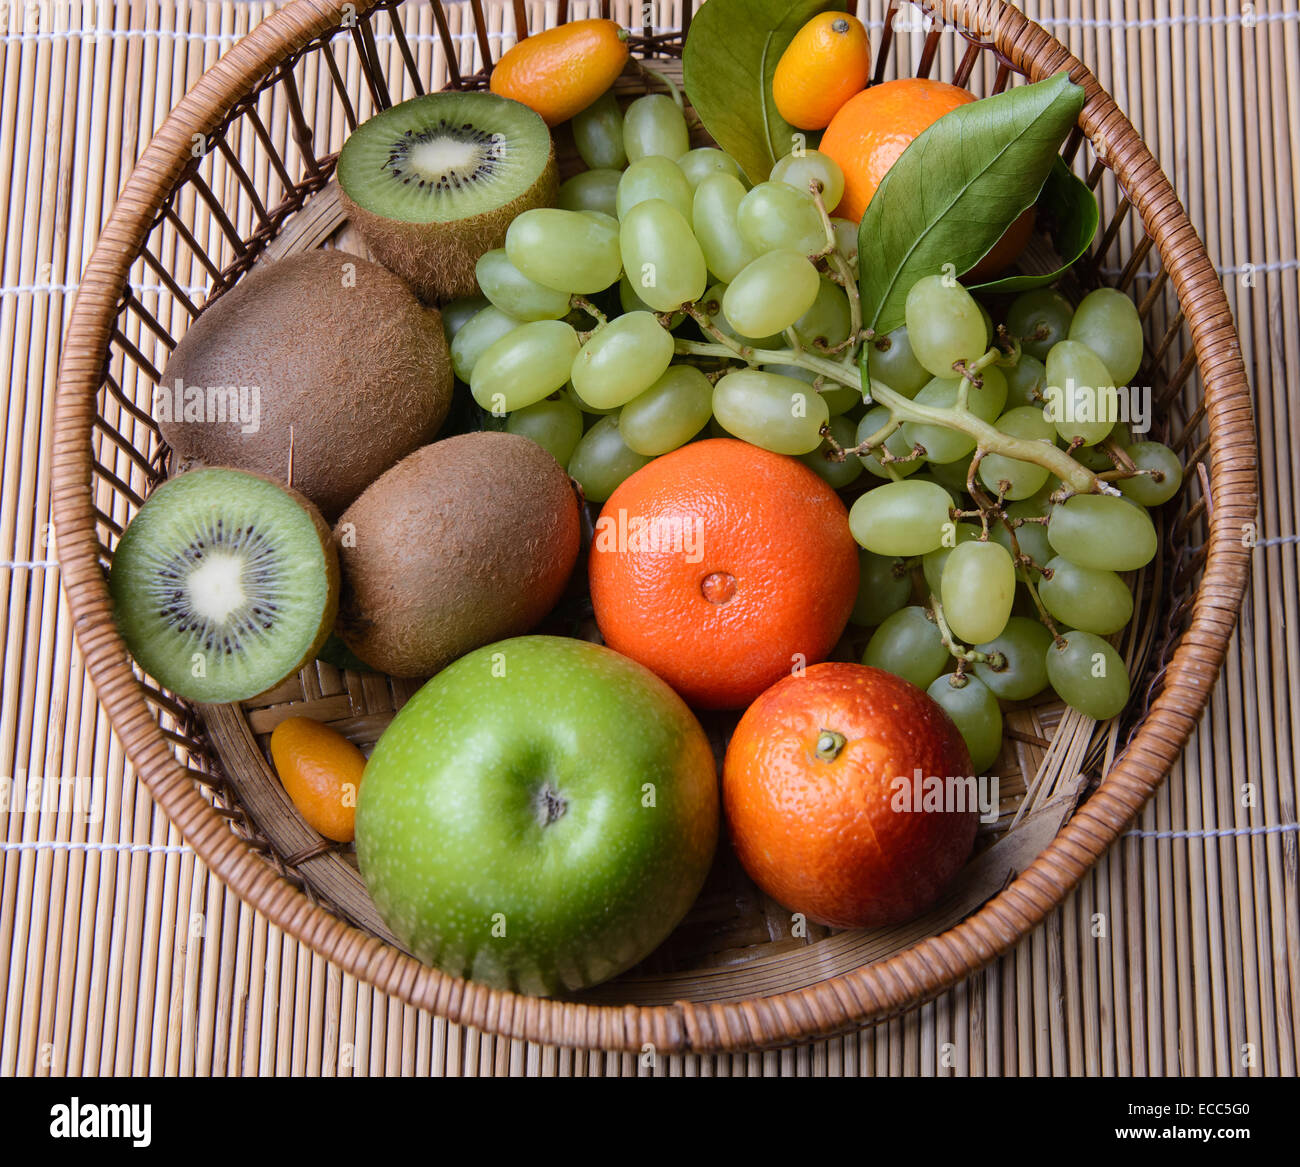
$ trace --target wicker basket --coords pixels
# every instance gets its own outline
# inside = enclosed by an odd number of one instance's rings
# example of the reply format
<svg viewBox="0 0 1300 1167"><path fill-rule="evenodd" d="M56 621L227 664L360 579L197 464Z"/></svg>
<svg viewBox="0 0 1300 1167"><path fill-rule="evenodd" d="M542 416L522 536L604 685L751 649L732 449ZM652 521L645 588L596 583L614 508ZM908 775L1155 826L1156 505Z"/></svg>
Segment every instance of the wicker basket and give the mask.
<svg viewBox="0 0 1300 1167"><path fill-rule="evenodd" d="M353 247L329 182L338 145L357 120L444 77L455 87L482 87L503 38L542 19L542 5L447 5L358 0L354 7L297 0L232 48L176 107L129 178L81 282L59 376L54 476L59 561L81 649L111 721L147 788L214 873L284 931L395 998L491 1032L549 1043L629 1051L731 1050L804 1041L897 1013L936 995L1009 949L1056 907L1156 789L1183 746L1208 697L1239 609L1250 554L1241 533L1256 515L1255 438L1239 344L1217 275L1162 171L1094 76L1043 30L999 0L943 0L930 27L896 27L894 4L874 33L876 79L936 73L985 94L1069 68L1088 100L1063 155L1099 194L1104 225L1094 252L1075 272L1080 284L1150 282L1137 298L1149 339L1145 370L1156 393L1158 432L1189 464L1181 496L1162 510L1162 553L1138 580L1139 613L1120 646L1136 679L1129 711L1104 727L1050 703L1014 710L1002 763L1015 778L1000 822L951 899L911 927L879 932L790 934L790 916L757 894L725 849L701 903L665 947L637 970L574 1001L527 998L446 977L404 953L379 922L347 849L323 843L295 814L266 763L265 737L280 718L300 713L333 723L360 743L373 742L413 685L316 666L246 706L191 708L136 674L113 622L104 571L123 526L166 471L169 457L149 413L152 386L167 354L203 302L230 287L261 258L322 245ZM691 4L674 4L559 4L559 19L608 14L633 28L633 53L676 75ZM654 86L633 65L618 84L629 93Z"/></svg>

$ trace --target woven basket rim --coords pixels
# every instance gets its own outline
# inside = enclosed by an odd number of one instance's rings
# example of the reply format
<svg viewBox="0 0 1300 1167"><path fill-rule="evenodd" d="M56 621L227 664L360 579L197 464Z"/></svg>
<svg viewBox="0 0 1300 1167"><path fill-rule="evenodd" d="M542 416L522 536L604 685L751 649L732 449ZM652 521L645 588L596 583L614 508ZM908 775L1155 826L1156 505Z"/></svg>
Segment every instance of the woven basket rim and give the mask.
<svg viewBox="0 0 1300 1167"><path fill-rule="evenodd" d="M1060 903L1157 789L1199 719L1227 648L1246 585L1250 553L1240 534L1257 507L1256 443L1248 384L1232 317L1214 267L1167 179L1129 121L1087 68L1046 31L1004 0L939 0L930 6L946 22L974 31L1034 81L1066 68L1087 93L1079 124L1140 215L1176 288L1201 368L1215 488L1208 502L1208 551L1189 624L1168 666L1163 687L1121 758L1038 858L1012 883L965 921L894 956L812 986L737 1002L607 1006L528 997L446 976L320 908L235 834L201 794L191 772L180 765L149 706L117 630L98 548L91 488L91 432L106 356L129 270L189 157L193 135L213 130L241 98L282 62L339 24L337 7L318 0L294 0L234 45L198 81L163 122L129 177L85 269L73 306L57 380L52 495L62 580L80 650L109 720L150 793L214 875L278 927L352 974L407 1003L480 1030L549 1044L633 1052L650 1045L662 1053L731 1051L807 1041L888 1017L936 996L1010 949ZM358 16L383 6L386 0L358 0Z"/></svg>

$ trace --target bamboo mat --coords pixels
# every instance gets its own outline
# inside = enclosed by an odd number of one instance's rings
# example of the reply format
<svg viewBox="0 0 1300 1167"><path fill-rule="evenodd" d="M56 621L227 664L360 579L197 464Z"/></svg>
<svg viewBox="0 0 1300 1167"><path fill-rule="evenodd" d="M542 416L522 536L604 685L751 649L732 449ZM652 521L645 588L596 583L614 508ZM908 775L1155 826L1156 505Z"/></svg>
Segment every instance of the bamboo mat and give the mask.
<svg viewBox="0 0 1300 1167"><path fill-rule="evenodd" d="M50 543L48 467L53 379L74 285L128 170L167 111L217 57L276 5L185 0L0 0L0 194L4 235L0 296L1 421L0 632L4 640L0 756L0 1073L626 1075L650 1073L630 1057L556 1050L482 1036L392 1002L282 935L213 880L139 787L94 699L74 643ZM1300 1022L1300 942L1295 755L1300 736L1300 646L1297 586L1300 402L1288 401L1288 375L1300 371L1300 279L1296 195L1300 187L1300 18L1296 0L1161 2L1151 0L1047 0L1022 4L1096 71L1159 156L1222 272L1256 390L1262 449L1261 541L1242 623L1204 719L1159 796L1048 923L982 975L901 1019L826 1043L754 1056L660 1058L655 1073L673 1075L1295 1074ZM885 3L871 0L866 15L879 26Z"/></svg>

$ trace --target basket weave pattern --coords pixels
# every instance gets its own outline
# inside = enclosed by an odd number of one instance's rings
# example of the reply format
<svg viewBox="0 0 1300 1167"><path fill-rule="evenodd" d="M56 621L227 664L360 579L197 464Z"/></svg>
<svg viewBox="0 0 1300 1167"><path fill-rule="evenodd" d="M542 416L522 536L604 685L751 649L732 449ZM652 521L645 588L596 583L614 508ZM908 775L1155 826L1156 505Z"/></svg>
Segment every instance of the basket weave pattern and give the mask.
<svg viewBox="0 0 1300 1167"><path fill-rule="evenodd" d="M1141 300L1153 362L1173 369L1155 381L1170 440L1195 469L1167 533L1162 628L1146 628L1145 670L1123 749L1097 788L1024 874L967 920L896 955L797 989L728 1001L616 1006L535 1000L460 982L420 965L381 936L347 921L367 919L365 902L319 902L305 870L327 850L304 834L300 850L269 843L256 812L218 770L206 734L224 723L235 733L246 723L236 711L204 711L205 719L136 677L115 628L103 570L116 537L167 463L146 406L125 386L127 365L144 381L152 380L180 330L127 286L131 272L143 270L169 290L185 321L200 307L174 275L182 252L200 258L214 295L229 287L313 208L331 176L333 158L314 141L311 97L297 81L299 64L313 56L355 120L362 105L387 106L399 79L386 71L375 26L382 19L418 92L421 80L400 22L386 17L399 3L360 4L356 24L340 29L338 10L315 0L299 0L234 47L183 100L156 136L128 182L82 281L60 372L54 479L59 556L80 646L112 722L154 797L216 874L283 929L390 994L477 1028L550 1043L624 1050L734 1049L811 1038L898 1012L943 990L1009 948L1057 905L1157 787L1201 712L1236 617L1248 563L1240 532L1255 515L1254 433L1238 342L1217 275L1158 165L1091 74L1041 29L996 0L940 3L937 17L970 35L952 79L964 84L976 69L992 70L991 91L1021 74L1035 81L1067 67L1087 91L1087 104L1065 152L1069 159L1087 142L1097 159L1088 176L1092 186L1112 170L1123 192L1096 247L1100 257L1137 221L1142 226L1117 282L1126 287L1141 264L1158 259L1161 270ZM487 73L460 71L448 15L434 2L434 19L452 85L483 86ZM670 58L680 54L684 30L646 28L632 40L635 54ZM263 117L271 92L288 107L294 150L275 147ZM182 199L200 200L210 209L211 234L197 240L174 210ZM283 197L274 205L261 204L253 166L276 172ZM483 61L493 58L481 3L472 0L473 29ZM225 212L233 193L252 205L251 228L241 231ZM254 165L231 145L236 127L261 146ZM225 165L226 187L216 191L202 164L211 152ZM915 73L930 72L942 26L928 36ZM888 27L879 46L877 80L891 54ZM514 4L517 27L527 27L527 5Z"/></svg>

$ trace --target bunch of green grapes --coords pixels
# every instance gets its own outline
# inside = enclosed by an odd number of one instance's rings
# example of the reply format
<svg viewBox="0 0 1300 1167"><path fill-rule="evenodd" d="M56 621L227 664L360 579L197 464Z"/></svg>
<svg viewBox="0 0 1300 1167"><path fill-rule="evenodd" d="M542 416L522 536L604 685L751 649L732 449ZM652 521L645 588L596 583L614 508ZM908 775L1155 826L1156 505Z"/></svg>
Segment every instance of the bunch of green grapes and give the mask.
<svg viewBox="0 0 1300 1167"><path fill-rule="evenodd" d="M1142 358L1142 326L1132 300L1110 288L1094 291L1075 308L1056 290L1033 290L1015 299L996 341L986 311L960 284L936 275L916 282L906 301L906 326L867 345L867 364L877 404L863 415L849 449L881 483L855 500L849 525L862 548L862 585L855 621L874 628L863 662L905 676L943 704L965 736L974 766L982 772L996 758L1002 739L1001 702L1028 700L1050 687L1070 706L1098 720L1117 715L1130 695L1123 659L1105 637L1121 631L1133 615L1133 595L1124 574L1144 567L1154 556L1158 537L1148 510L1174 497L1183 472L1175 452L1158 442L1137 440L1122 417L1120 390L1137 372ZM1094 492L1074 492L1033 456L1038 443L1060 451L1096 476ZM975 418L993 429L940 423L958 418Z"/></svg>
<svg viewBox="0 0 1300 1167"><path fill-rule="evenodd" d="M787 352L796 363L798 348L837 359L847 381L859 380L851 349L859 334L847 288L856 299L856 226L829 217L843 190L843 175L833 161L813 150L779 161L768 180L750 188L732 156L713 148L690 149L681 106L661 94L639 97L623 112L609 94L573 119L574 141L588 169L563 183L556 207L528 210L512 220L503 247L484 254L476 270L482 298L453 302L444 312L456 372L493 423L529 437L550 450L594 502L606 500L620 482L652 459L709 433L733 435L779 453L810 456L823 449L827 425L863 400L860 390L823 379L798 364L762 366L739 350ZM809 462L838 486L861 471L856 459L837 463L811 456ZM849 438L854 423L842 420L829 433Z"/></svg>
<svg viewBox="0 0 1300 1167"><path fill-rule="evenodd" d="M907 298L904 326L877 338L863 328L856 284L857 227L832 216L845 182L834 161L814 150L781 159L766 180L750 188L732 156L713 148L691 149L682 108L663 94L638 98L624 112L609 94L573 120L574 141L588 168L562 185L557 207L526 211L512 222L503 248L484 254L477 268L483 298L447 306L455 370L493 421L548 448L596 503L649 461L701 436L729 435L804 461L837 490L855 489L849 525L864 550L857 622L876 628L863 659L927 688L960 726L979 768L992 763L1002 739L1001 703L1030 699L1049 688L1086 715L1106 719L1124 707L1130 686L1122 660L1107 639L1131 620L1134 599L1125 576L1153 558L1157 534L1147 511L1174 496L1182 468L1170 448L1134 436L1120 418L1121 392L1142 362L1142 329L1132 301L1115 290L1093 291L1075 308L1056 290L1039 288L1015 299L1001 327L958 281L938 274L917 280Z"/></svg>

